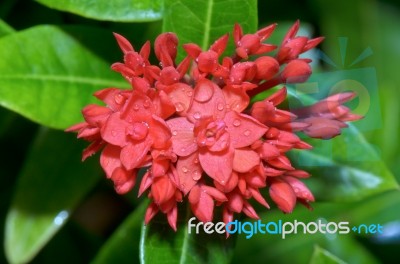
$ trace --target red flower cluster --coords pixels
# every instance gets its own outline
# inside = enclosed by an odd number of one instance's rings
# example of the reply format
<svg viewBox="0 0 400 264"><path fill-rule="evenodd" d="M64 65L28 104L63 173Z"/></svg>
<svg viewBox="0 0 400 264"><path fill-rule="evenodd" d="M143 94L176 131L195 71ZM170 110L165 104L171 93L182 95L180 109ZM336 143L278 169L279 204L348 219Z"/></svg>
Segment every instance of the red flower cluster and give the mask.
<svg viewBox="0 0 400 264"><path fill-rule="evenodd" d="M296 35L299 25L297 21L286 35L275 56L264 55L278 47L263 43L273 32L275 25L268 26L253 34L243 34L241 27L235 24L233 34L236 50L233 56L220 58L227 46L228 34L221 37L205 52L195 44L182 45L188 56L179 63L175 63L178 41L174 33L163 33L155 40L155 54L160 62L160 67L149 63L150 45L147 41L138 53L124 37L114 34L124 54L124 63L114 63L111 68L120 73L133 87L128 90L109 88L96 92L95 96L104 102L107 106L89 105L83 109L84 122L73 126L66 131L78 131L78 137L93 142L83 151L83 160L102 149L100 163L106 174L114 182L117 193L123 194L131 190L135 183L138 169L148 168L140 183L139 196L147 191L152 202L146 211L145 222L149 222L159 210L166 214L170 226L176 231L177 205L187 197L194 215L203 222L213 221L214 206L222 206L224 222L232 221L234 213L243 213L252 218L259 217L249 202L251 198L269 209L268 204L259 190L268 187L270 197L284 213L292 212L297 200L307 205L315 198L300 179L310 176L307 172L293 168L285 153L292 149L311 149L310 145L300 140L294 132L302 131L310 137L330 138L339 134L341 129L347 125L343 122L360 119L341 104L355 97L352 93L337 94L306 108L289 111L276 108L287 98L286 88L282 88L264 100L250 105L250 96L284 83L297 83L306 81L312 72L307 59L299 58L300 54L318 45L323 38L310 39ZM249 56L255 56L256 60L249 62Z"/></svg>

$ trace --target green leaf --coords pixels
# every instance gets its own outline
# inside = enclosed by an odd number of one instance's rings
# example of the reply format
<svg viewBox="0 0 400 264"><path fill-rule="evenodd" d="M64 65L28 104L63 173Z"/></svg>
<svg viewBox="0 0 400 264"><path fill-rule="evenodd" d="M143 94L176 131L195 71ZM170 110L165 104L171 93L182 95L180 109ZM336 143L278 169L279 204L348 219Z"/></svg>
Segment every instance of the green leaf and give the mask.
<svg viewBox="0 0 400 264"><path fill-rule="evenodd" d="M192 216L189 209L185 212L179 212L178 221L178 229L175 233L168 224L164 215L159 215L148 225L143 225L140 244L140 259L141 263L206 263L230 263L235 243L235 235L226 240L225 234L219 235L214 232L213 234L207 234L202 231L197 235L194 228L191 229L191 233L188 232L188 221ZM193 221L194 225L198 221Z"/></svg>
<svg viewBox="0 0 400 264"><path fill-rule="evenodd" d="M328 141L315 139L306 139L314 148L310 150L295 150L291 151L290 156L291 161L299 168L304 169L314 175L305 181L315 195L317 200L340 201L356 201L372 195L399 188L398 184L395 178L386 166L384 162L379 156L373 146L368 143L361 132L356 127L359 121L349 124L349 127L342 130L342 134ZM306 103L315 102L315 100L304 94L302 95L294 91L293 87L289 87L289 94L298 100ZM295 99L289 99L289 103ZM290 107L297 107L291 104Z"/></svg>
<svg viewBox="0 0 400 264"><path fill-rule="evenodd" d="M42 129L39 133L31 149L26 162L20 174L12 202L6 219L5 242L6 255L10 263L25 263L32 259L38 252L64 224L74 208L83 197L89 192L100 177L99 167L95 159L90 160L84 164L79 160L82 145L75 142L73 135L69 135L62 132Z"/></svg>
<svg viewBox="0 0 400 264"><path fill-rule="evenodd" d="M49 7L62 11L70 12L84 17L101 20L120 22L141 22L158 20L162 18L163 0L137 0L133 1L129 0L115 0L111 1L105 0L98 0L94 1L90 0L60 0L56 1L50 0L36 0L40 3Z"/></svg>
<svg viewBox="0 0 400 264"><path fill-rule="evenodd" d="M200 45L203 50L208 50L210 45L221 36L227 33L231 33L235 23L240 23L243 28L244 33L254 33L257 29L257 1L255 0L189 0L165 0L165 11L163 29L164 32L170 31L176 33L180 41L180 44L190 43L192 42ZM179 50L179 56L180 60L184 57L183 50ZM233 51L232 42L228 49L229 53Z"/></svg>
<svg viewBox="0 0 400 264"><path fill-rule="evenodd" d="M142 202L135 210L134 212L130 214L112 235L102 247L95 258L92 262L92 264L111 263L137 263L139 260L139 248L140 234L144 217L145 211L148 204L147 202Z"/></svg>
<svg viewBox="0 0 400 264"><path fill-rule="evenodd" d="M15 30L10 26L2 20L0 18L0 37L3 37L4 36L15 32Z"/></svg>
<svg viewBox="0 0 400 264"><path fill-rule="evenodd" d="M127 86L120 75L111 71L107 62L103 58L104 54L109 54L110 49L118 50L111 33L104 34L104 31L91 28L76 27L63 29L52 26L38 26L0 39L0 73L0 105L5 107L41 124L54 128L63 129L82 120L81 109L89 103L98 102L92 95L98 89L109 87L122 87Z"/></svg>
<svg viewBox="0 0 400 264"><path fill-rule="evenodd" d="M347 263L343 261L328 251L318 246L315 246L314 251L312 257L310 261L310 264L344 264Z"/></svg>

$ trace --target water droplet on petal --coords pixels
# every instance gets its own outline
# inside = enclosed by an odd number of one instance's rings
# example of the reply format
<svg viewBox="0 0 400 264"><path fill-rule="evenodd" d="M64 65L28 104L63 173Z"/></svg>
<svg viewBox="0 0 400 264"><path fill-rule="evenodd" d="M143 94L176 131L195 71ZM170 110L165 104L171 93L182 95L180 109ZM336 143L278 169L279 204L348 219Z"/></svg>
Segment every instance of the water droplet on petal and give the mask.
<svg viewBox="0 0 400 264"><path fill-rule="evenodd" d="M177 135L177 131L175 129L173 132L172 130L172 135L175 136Z"/></svg>
<svg viewBox="0 0 400 264"><path fill-rule="evenodd" d="M149 108L150 106L150 101L147 99L146 99L143 104L143 105L145 108Z"/></svg>
<svg viewBox="0 0 400 264"><path fill-rule="evenodd" d="M115 137L117 134L118 133L114 130L112 130L111 133L111 135Z"/></svg>
<svg viewBox="0 0 400 264"><path fill-rule="evenodd" d="M185 108L183 104L179 102L175 104L176 111L178 112L182 112L184 109Z"/></svg>
<svg viewBox="0 0 400 264"><path fill-rule="evenodd" d="M236 127L240 126L241 125L241 121L238 119L236 119L233 121L233 125Z"/></svg>
<svg viewBox="0 0 400 264"><path fill-rule="evenodd" d="M198 181L201 177L201 173L197 170L194 171L192 176L193 180Z"/></svg>
<svg viewBox="0 0 400 264"><path fill-rule="evenodd" d="M225 185L225 180L221 180L220 184L221 183L223 185Z"/></svg>
<svg viewBox="0 0 400 264"><path fill-rule="evenodd" d="M116 104L122 104L124 97L120 94L118 94L114 96L114 100Z"/></svg>
<svg viewBox="0 0 400 264"><path fill-rule="evenodd" d="M196 160L195 158L193 162L196 164L200 163L199 162L199 161L196 157Z"/></svg>
<svg viewBox="0 0 400 264"><path fill-rule="evenodd" d="M220 112L221 111L224 109L224 104L222 103L218 103L217 108Z"/></svg>
<svg viewBox="0 0 400 264"><path fill-rule="evenodd" d="M249 136L251 133L251 131L249 130L245 130L244 133L245 136Z"/></svg>
<svg viewBox="0 0 400 264"><path fill-rule="evenodd" d="M188 168L184 166L183 168L182 166L182 172L187 173L188 172Z"/></svg>
<svg viewBox="0 0 400 264"><path fill-rule="evenodd" d="M186 95L190 97L194 94L193 93L190 89L189 91L186 91Z"/></svg>
<svg viewBox="0 0 400 264"><path fill-rule="evenodd" d="M193 115L194 118L196 119L200 119L201 117L201 113L199 112L195 112Z"/></svg>
<svg viewBox="0 0 400 264"><path fill-rule="evenodd" d="M187 150L185 148L181 148L181 151L184 152Z"/></svg>
<svg viewBox="0 0 400 264"><path fill-rule="evenodd" d="M139 110L139 105L137 104L136 103L133 107L134 110L137 111Z"/></svg>

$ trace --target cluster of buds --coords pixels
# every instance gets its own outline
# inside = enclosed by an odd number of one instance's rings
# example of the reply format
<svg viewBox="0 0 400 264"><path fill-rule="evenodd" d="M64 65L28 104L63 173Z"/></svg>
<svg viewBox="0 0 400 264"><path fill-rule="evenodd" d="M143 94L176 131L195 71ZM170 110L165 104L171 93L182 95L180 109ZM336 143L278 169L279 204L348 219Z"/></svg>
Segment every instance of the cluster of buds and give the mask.
<svg viewBox="0 0 400 264"><path fill-rule="evenodd" d="M328 139L339 134L345 123L360 118L341 105L355 96L351 93L337 94L313 105L301 109L285 110L277 108L288 96L285 86L264 100L250 105L250 97L280 84L305 82L311 74L310 60L298 56L319 44L323 38L310 39L303 36L296 36L299 26L297 21L288 32L279 47L263 43L272 33L277 25L270 25L252 34L244 34L240 25L234 25L233 36L236 49L234 55L221 58L229 40L228 34L221 37L205 52L195 44L182 45L187 55L180 63L176 63L178 40L174 33L164 33L157 37L154 50L160 66L149 63L150 43L145 43L138 53L122 35L114 34L124 56L124 62L112 64L112 69L120 73L131 85L131 89L106 88L93 94L106 105L88 105L83 110L84 122L71 127L66 130L78 132L78 137L92 142L83 152L83 160L102 149L100 163L108 178L112 180L118 193L125 194L134 187L139 169L146 169L140 183L139 196L146 192L152 201L147 210L145 217L146 224L160 211L165 214L171 227L176 230L178 204L187 198L192 212L199 220L205 222L212 221L215 206L222 207L223 222L233 221L234 213L242 213L257 220L258 216L249 200L253 199L269 209L269 204L260 190L267 189L270 197L285 214L291 212L297 201L307 205L315 199L301 179L310 176L307 172L294 168L285 154L292 149L311 149L310 145L300 139L295 133L301 131L311 137ZM274 56L265 54L277 49ZM256 59L249 62L250 56Z"/></svg>

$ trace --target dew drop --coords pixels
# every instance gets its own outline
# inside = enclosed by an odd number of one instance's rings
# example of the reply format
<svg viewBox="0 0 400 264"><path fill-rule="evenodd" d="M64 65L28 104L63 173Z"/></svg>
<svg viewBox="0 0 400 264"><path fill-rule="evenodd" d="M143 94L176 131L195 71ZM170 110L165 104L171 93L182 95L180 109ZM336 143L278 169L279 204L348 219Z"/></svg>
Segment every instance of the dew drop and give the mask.
<svg viewBox="0 0 400 264"><path fill-rule="evenodd" d="M120 94L118 94L114 96L114 100L116 104L122 104L124 97Z"/></svg>
<svg viewBox="0 0 400 264"><path fill-rule="evenodd" d="M143 105L145 108L149 108L150 106L150 101L147 99L146 99L143 104Z"/></svg>
<svg viewBox="0 0 400 264"><path fill-rule="evenodd" d="M198 171L196 170L194 171L192 176L193 180L198 181L201 177L201 173Z"/></svg>
<svg viewBox="0 0 400 264"><path fill-rule="evenodd" d="M194 118L196 119L200 119L201 117L201 113L199 112L195 112L193 115Z"/></svg>
<svg viewBox="0 0 400 264"><path fill-rule="evenodd" d="M196 164L200 163L199 162L199 161L196 157L196 160L195 158L193 162Z"/></svg>
<svg viewBox="0 0 400 264"><path fill-rule="evenodd" d="M181 103L179 102L175 104L176 111L178 112L182 112L184 109L184 105Z"/></svg>
<svg viewBox="0 0 400 264"><path fill-rule="evenodd" d="M233 121L233 125L236 127L240 126L241 125L241 121L238 119L236 119Z"/></svg>
<svg viewBox="0 0 400 264"><path fill-rule="evenodd" d="M245 136L249 136L251 133L251 131L249 130L245 130L244 133Z"/></svg>
<svg viewBox="0 0 400 264"><path fill-rule="evenodd" d="M112 130L111 133L111 135L115 137L117 134L118 133L114 130Z"/></svg>
<svg viewBox="0 0 400 264"><path fill-rule="evenodd" d="M133 107L134 110L137 111L139 110L139 105L137 104L136 103Z"/></svg>
<svg viewBox="0 0 400 264"><path fill-rule="evenodd" d="M194 94L193 93L190 89L189 91L186 91L186 95L190 97Z"/></svg>
<svg viewBox="0 0 400 264"><path fill-rule="evenodd" d="M182 172L187 173L188 172L188 168L184 166L183 168L182 166Z"/></svg>
<svg viewBox="0 0 400 264"><path fill-rule="evenodd" d="M224 104L222 103L218 103L217 108L220 112L221 111L224 109Z"/></svg>
<svg viewBox="0 0 400 264"><path fill-rule="evenodd" d="M181 148L181 151L184 152L187 150L185 148Z"/></svg>
<svg viewBox="0 0 400 264"><path fill-rule="evenodd" d="M225 185L225 180L221 180L220 184L221 183L223 185Z"/></svg>
<svg viewBox="0 0 400 264"><path fill-rule="evenodd" d="M175 136L177 135L177 131L175 129L173 132L172 130L172 135Z"/></svg>

